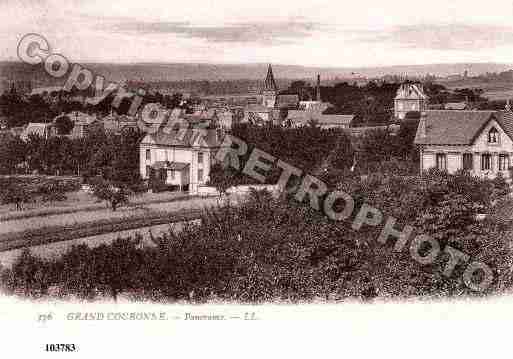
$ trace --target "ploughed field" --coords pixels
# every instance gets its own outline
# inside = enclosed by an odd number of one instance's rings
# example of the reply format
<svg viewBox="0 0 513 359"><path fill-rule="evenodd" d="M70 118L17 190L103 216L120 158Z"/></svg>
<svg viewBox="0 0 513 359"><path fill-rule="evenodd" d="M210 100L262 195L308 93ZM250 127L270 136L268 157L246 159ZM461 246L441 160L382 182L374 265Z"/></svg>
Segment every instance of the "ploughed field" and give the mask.
<svg viewBox="0 0 513 359"><path fill-rule="evenodd" d="M186 199L177 199L172 201L134 205L122 207L115 211L106 208L95 210L80 210L69 213L65 213L50 215L33 216L25 218L0 221L0 251L10 250L30 246L94 236L106 233L123 231L169 223L191 220L199 217L203 209L218 205L219 201L217 197L198 198L190 197Z"/></svg>

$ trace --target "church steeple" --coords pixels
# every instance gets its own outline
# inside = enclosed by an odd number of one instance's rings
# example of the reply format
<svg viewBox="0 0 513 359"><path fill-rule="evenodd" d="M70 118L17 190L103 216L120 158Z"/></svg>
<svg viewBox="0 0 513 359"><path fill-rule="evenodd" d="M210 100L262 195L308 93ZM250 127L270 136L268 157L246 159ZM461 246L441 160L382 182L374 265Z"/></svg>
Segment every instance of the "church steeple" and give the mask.
<svg viewBox="0 0 513 359"><path fill-rule="evenodd" d="M267 74L264 83L262 94L262 104L266 107L270 108L274 108L276 103L278 88L275 81L271 66L269 63Z"/></svg>
<svg viewBox="0 0 513 359"><path fill-rule="evenodd" d="M270 63L268 66L268 69L266 77L264 84L264 91L277 91L277 86L274 78L272 68Z"/></svg>

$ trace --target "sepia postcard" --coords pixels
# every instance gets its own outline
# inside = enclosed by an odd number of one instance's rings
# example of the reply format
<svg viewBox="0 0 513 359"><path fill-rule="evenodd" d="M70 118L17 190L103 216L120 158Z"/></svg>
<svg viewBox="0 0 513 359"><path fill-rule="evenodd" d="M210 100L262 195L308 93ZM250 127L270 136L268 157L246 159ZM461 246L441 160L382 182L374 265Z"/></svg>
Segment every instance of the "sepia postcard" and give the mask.
<svg viewBox="0 0 513 359"><path fill-rule="evenodd" d="M359 1L111 0L0 0L0 335L2 356L40 357L52 355L75 357L149 356L269 358L389 357L393 358L508 357L508 328L513 319L513 10L511 1Z"/></svg>

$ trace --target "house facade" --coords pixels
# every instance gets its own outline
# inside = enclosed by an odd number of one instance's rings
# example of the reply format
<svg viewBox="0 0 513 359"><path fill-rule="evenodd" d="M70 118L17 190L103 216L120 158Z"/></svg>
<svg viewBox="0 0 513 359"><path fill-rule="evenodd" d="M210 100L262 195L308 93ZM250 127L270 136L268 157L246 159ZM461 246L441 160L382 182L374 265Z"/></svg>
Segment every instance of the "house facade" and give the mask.
<svg viewBox="0 0 513 359"><path fill-rule="evenodd" d="M187 190L191 193L195 193L199 186L206 184L209 180L210 170L215 163L215 155L223 143L224 133L221 129L192 129L182 132L163 129L155 133L146 135L140 143L140 174L143 179L152 181L156 179L167 186L173 186L181 190Z"/></svg>
<svg viewBox="0 0 513 359"><path fill-rule="evenodd" d="M476 176L490 178L495 178L499 173L506 178L510 178L511 159L513 155L513 112L483 111L428 111L422 113L416 135L415 142L419 147L420 153L420 170L424 171L434 168L452 173L463 169Z"/></svg>

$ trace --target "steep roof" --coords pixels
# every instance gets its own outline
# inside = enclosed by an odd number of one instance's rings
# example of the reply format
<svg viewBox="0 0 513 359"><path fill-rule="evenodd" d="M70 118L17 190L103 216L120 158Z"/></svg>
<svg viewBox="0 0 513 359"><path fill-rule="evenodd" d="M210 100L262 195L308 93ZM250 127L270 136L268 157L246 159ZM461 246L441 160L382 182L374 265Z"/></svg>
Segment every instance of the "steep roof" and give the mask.
<svg viewBox="0 0 513 359"><path fill-rule="evenodd" d="M420 135L422 131L420 123L414 140L416 144L449 145L468 145L472 144L481 131L488 122L495 119L507 134L513 139L513 115L503 113L494 111L455 111L448 110L444 111L426 111L425 126L425 136Z"/></svg>
<svg viewBox="0 0 513 359"><path fill-rule="evenodd" d="M145 139L150 139L154 144L175 147L190 147L197 146L213 148L221 146L224 137L221 131L214 129L191 129L184 131L178 131L174 130L168 131L162 129L143 138L143 143L145 143Z"/></svg>
<svg viewBox="0 0 513 359"><path fill-rule="evenodd" d="M497 114L497 121L504 131L513 139L513 112L509 111L499 111Z"/></svg>
<svg viewBox="0 0 513 359"><path fill-rule="evenodd" d="M266 91L277 91L277 86L274 77L271 65L269 63L266 78L264 82L264 86L263 90Z"/></svg>
<svg viewBox="0 0 513 359"><path fill-rule="evenodd" d="M395 99L427 99L427 97L424 92L422 87L420 84L404 83L399 88L396 95Z"/></svg>

